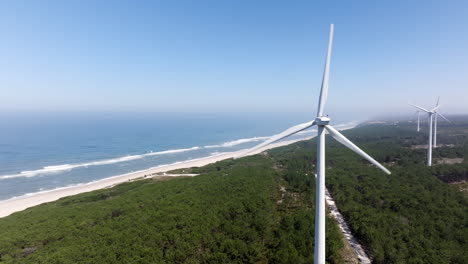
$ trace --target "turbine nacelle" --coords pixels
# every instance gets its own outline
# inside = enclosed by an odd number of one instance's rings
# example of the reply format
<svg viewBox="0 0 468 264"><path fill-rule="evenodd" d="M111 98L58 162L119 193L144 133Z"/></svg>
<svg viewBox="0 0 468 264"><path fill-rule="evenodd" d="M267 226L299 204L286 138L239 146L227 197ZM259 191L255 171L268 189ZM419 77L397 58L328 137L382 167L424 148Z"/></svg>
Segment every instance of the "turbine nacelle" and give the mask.
<svg viewBox="0 0 468 264"><path fill-rule="evenodd" d="M320 116L322 117L317 117L315 120L315 124L319 126L324 126L329 124L330 122L330 118L328 117Z"/></svg>

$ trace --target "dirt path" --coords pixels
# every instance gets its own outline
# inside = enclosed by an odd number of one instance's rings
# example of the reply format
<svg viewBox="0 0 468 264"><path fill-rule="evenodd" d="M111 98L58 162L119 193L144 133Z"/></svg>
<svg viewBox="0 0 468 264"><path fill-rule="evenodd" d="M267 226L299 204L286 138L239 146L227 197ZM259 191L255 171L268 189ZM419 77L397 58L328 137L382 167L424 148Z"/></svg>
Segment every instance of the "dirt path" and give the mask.
<svg viewBox="0 0 468 264"><path fill-rule="evenodd" d="M340 228L346 239L350 244L355 251L358 256L360 263L367 264L371 264L371 261L357 240L352 234L348 226L343 217L339 211L334 201L326 188L326 201L330 210L330 214L336 219Z"/></svg>

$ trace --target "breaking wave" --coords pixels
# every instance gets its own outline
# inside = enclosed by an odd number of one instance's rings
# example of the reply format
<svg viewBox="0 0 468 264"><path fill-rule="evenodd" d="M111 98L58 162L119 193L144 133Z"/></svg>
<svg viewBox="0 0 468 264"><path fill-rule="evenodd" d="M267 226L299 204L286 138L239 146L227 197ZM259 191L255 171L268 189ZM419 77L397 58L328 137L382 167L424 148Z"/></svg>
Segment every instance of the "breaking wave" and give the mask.
<svg viewBox="0 0 468 264"><path fill-rule="evenodd" d="M168 150L156 152L152 152L136 155L131 155L110 159L88 162L72 164L65 164L49 166L46 166L40 169L23 171L15 174L4 175L0 175L0 180L22 177L32 177L44 174L50 174L57 173L83 167L106 165L140 159L150 156L164 155L191 151L203 149L220 148L228 148L247 143L254 142L264 141L271 137L268 136L258 137L246 138L229 141L216 145L209 145L202 147L196 147L180 149ZM335 126L335 128L339 130L348 129L355 126L360 122L354 121L352 122ZM314 129L309 129L296 134L299 135L307 135L317 131ZM223 152L215 152L210 155L216 155Z"/></svg>
<svg viewBox="0 0 468 264"><path fill-rule="evenodd" d="M192 147L192 148L169 150L156 152L151 152L143 154L137 155L130 155L117 158L102 160L95 161L82 163L70 164L66 164L50 166L46 166L40 169L35 170L21 171L20 173L5 175L0 176L0 180L5 179L15 178L22 177L33 177L42 174L46 174L57 173L63 171L68 171L76 168L93 166L113 164L116 163L128 161L139 159L150 156L162 155L169 154L185 152L200 149L200 147Z"/></svg>
<svg viewBox="0 0 468 264"><path fill-rule="evenodd" d="M264 141L268 139L269 137L265 136L267 137L256 137L241 139L230 141L217 145L210 145L203 147L206 148L214 148L227 147L231 147L242 144L251 142Z"/></svg>

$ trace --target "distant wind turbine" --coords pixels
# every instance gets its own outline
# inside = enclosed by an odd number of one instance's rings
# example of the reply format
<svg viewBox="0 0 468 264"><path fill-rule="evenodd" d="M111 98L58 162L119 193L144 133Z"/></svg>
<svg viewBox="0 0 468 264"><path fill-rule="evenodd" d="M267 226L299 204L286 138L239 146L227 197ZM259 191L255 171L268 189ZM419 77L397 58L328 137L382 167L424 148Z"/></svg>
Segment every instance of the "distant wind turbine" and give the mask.
<svg viewBox="0 0 468 264"><path fill-rule="evenodd" d="M422 111L418 110L414 113L417 115L417 132L420 132L420 112ZM414 117L411 117L411 121L412 119Z"/></svg>
<svg viewBox="0 0 468 264"><path fill-rule="evenodd" d="M316 201L315 236L315 243L314 264L325 264L325 218L326 214L325 207L325 130L329 132L333 138L373 164L390 175L390 171L388 170L359 148L329 124L330 118L323 115L324 108L328 93L329 73L330 61L332 46L334 26L331 23L330 30L328 48L318 107L317 116L314 120L294 126L272 137L263 143L248 150L240 154L237 158L249 155L265 146L306 129L314 125L318 125L317 158L317 162Z"/></svg>
<svg viewBox="0 0 468 264"><path fill-rule="evenodd" d="M424 112L428 113L429 126L428 145L428 153L427 162L428 166L432 166L432 146L436 147L436 143L437 123L437 117L438 115L445 119L446 121L451 122L440 113L436 110L440 107L439 102L440 97L439 97L435 106L435 107L430 110L428 110L419 106L413 104L409 104L412 106ZM432 131L433 121L433 115L434 117L434 136Z"/></svg>
<svg viewBox="0 0 468 264"><path fill-rule="evenodd" d="M420 132L420 113L421 113L418 109L417 113L418 117L417 115L417 132Z"/></svg>
<svg viewBox="0 0 468 264"><path fill-rule="evenodd" d="M453 123L449 120L439 112L437 110L439 106L439 102L440 98L439 96L436 104L436 108L434 116L434 137L433 144L434 148L437 148L437 117L440 116L448 122L451 123Z"/></svg>

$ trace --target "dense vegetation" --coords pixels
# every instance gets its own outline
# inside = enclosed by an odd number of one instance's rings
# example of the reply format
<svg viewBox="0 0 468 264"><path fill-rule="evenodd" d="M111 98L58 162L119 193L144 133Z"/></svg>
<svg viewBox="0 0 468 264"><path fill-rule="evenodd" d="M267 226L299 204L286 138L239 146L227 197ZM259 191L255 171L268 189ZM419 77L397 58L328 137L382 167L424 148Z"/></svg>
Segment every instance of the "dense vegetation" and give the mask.
<svg viewBox="0 0 468 264"><path fill-rule="evenodd" d="M143 180L119 185L111 189L102 190L66 198L17 213L0 220L0 263L91 263L134 263L313 263L315 157L315 141L311 140L268 151L268 155L258 155L238 160L228 160L207 166L185 171L202 175L192 178L178 178L165 181ZM353 231L376 263L466 263L467 207L466 197L451 182L466 182L468 143L468 125L463 124L453 127L441 126L439 140L442 146L434 151L435 163L443 158L460 159L462 163L450 165L442 164L429 168L425 166L426 150L412 146L427 144L427 134L416 132L412 124L402 123L395 125L383 124L362 126L344 133L354 142L391 169L393 175L385 175L353 153L327 137L327 186ZM343 240L334 220L327 219L327 262L332 263L343 263Z"/></svg>
<svg viewBox="0 0 468 264"><path fill-rule="evenodd" d="M437 177L447 179L446 174L458 181L466 181L467 162L453 165L436 165L430 168L425 165L426 157L426 150L412 149L413 145L424 144L427 140L427 134L415 132L405 124L395 125L380 125L364 126L348 131L346 135L378 160L385 161L386 166L391 169L393 175L387 175L363 161L356 155L335 142L331 138L327 138L327 186L352 230L373 258L373 263L466 263L467 257L466 253L467 225L467 200L456 188L440 181ZM309 161L315 159L315 144L310 141L269 152L284 166L295 168L298 175L305 175L314 171L314 164ZM464 158L468 144L468 134L460 135L456 133L456 137L445 136L439 138L441 144L457 144L452 147L441 147L434 150L435 159L443 157ZM296 183L297 188L305 188L308 184L305 177L302 183Z"/></svg>
<svg viewBox="0 0 468 264"><path fill-rule="evenodd" d="M164 181L145 180L122 184L113 188L74 196L26 210L0 220L0 263L7 263L290 263L311 263L313 259L314 214L312 204L312 187L304 193L281 191L280 186L288 187L288 183L282 180L282 172L273 170L272 161L262 155L234 162L230 160L193 170L203 175L192 178L181 178ZM340 251L343 246L342 237L335 223L329 220L327 227L328 235L328 262L333 263L342 263Z"/></svg>

